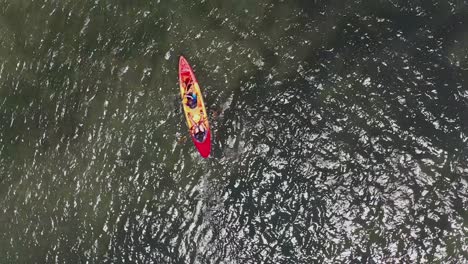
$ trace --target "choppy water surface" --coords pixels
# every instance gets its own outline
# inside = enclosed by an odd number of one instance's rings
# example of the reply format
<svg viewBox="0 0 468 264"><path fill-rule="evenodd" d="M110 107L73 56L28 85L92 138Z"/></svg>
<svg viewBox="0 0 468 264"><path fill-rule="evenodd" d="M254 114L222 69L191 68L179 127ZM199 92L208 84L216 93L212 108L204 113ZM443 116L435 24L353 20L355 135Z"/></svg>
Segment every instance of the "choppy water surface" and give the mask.
<svg viewBox="0 0 468 264"><path fill-rule="evenodd" d="M468 86L468 3L464 1L283 1L105 1L1 0L0 13L0 262L95 263L234 263L428 262L459 263L468 261ZM180 53L188 57L203 87L215 137L211 159L202 160L189 140L178 97L177 64Z"/></svg>

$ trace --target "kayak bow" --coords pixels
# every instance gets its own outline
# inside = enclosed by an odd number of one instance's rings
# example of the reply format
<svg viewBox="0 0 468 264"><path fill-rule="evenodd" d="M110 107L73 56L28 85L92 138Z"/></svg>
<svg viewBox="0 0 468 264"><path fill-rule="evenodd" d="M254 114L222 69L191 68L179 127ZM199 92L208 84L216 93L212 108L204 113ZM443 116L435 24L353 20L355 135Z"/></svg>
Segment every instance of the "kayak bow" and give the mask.
<svg viewBox="0 0 468 264"><path fill-rule="evenodd" d="M203 158L207 158L211 151L211 131L209 126L208 117L205 107L201 91L197 80L192 69L184 57L180 55L179 64L179 82L180 90L185 116L189 130L190 135L196 147Z"/></svg>

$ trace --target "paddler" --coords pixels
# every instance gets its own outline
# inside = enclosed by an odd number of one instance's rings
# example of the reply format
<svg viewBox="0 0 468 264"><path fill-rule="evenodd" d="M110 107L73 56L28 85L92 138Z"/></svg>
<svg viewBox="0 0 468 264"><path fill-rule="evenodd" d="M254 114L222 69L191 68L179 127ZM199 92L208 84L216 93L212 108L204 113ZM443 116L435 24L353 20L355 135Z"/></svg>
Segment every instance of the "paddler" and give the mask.
<svg viewBox="0 0 468 264"><path fill-rule="evenodd" d="M186 82L186 91L185 95L184 102L188 107L192 109L196 108L197 104L197 96L193 89L193 85L190 81L188 84Z"/></svg>
<svg viewBox="0 0 468 264"><path fill-rule="evenodd" d="M192 133L197 141L202 142L203 142L204 138L205 138L206 130L204 123L201 117L201 114L197 114L197 113L192 116L191 113L188 113L189 118L191 121L192 125L190 129L192 130Z"/></svg>
<svg viewBox="0 0 468 264"><path fill-rule="evenodd" d="M188 89L186 95L186 102L187 106L188 106L192 109L196 108L197 104L197 96L195 92L193 90L193 85L190 83L188 87Z"/></svg>

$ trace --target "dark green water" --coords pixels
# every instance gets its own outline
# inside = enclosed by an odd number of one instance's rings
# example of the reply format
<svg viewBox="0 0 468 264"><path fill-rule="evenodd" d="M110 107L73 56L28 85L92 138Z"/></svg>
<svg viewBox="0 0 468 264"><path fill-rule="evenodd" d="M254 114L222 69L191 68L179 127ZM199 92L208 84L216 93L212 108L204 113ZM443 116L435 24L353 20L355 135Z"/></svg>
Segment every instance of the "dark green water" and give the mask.
<svg viewBox="0 0 468 264"><path fill-rule="evenodd" d="M468 259L468 2L459 0L439 1L271 1L59 0L0 0L0 263L422 263L466 263ZM211 159L202 160L189 140L184 142L187 130L178 99L177 69L178 55L186 55L201 83L215 135Z"/></svg>

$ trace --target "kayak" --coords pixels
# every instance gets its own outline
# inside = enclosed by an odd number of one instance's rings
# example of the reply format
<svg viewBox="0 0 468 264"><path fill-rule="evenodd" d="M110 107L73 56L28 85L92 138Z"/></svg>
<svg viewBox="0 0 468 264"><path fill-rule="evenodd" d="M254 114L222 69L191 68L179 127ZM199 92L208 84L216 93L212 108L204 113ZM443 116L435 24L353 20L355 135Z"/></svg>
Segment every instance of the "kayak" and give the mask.
<svg viewBox="0 0 468 264"><path fill-rule="evenodd" d="M180 90L184 112L190 135L195 146L203 158L207 158L211 151L211 131L209 125L207 112L204 103L200 87L193 71L186 59L182 56L180 56L179 63L179 82Z"/></svg>

